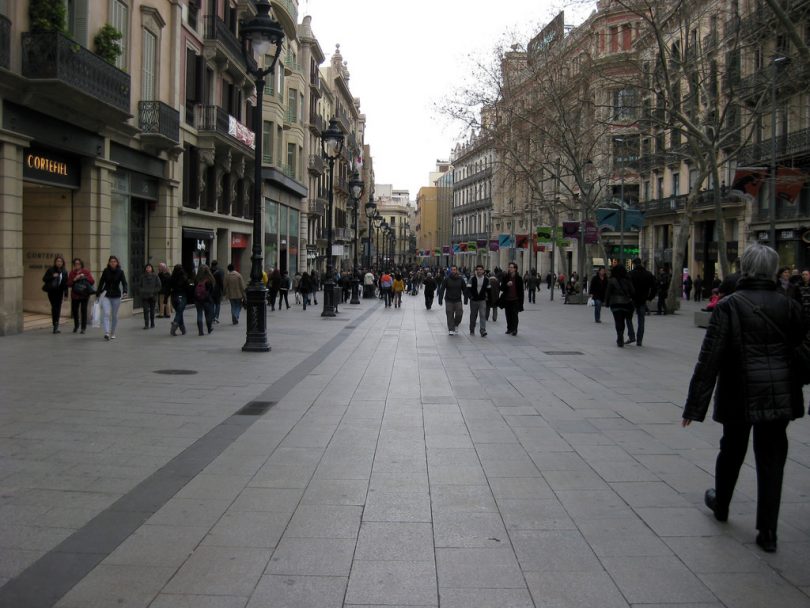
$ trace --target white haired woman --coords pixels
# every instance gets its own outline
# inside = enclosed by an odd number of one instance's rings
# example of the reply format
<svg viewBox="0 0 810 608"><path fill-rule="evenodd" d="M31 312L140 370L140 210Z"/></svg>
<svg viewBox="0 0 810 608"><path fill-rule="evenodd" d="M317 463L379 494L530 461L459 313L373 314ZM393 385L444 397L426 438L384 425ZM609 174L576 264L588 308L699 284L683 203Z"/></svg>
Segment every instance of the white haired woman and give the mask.
<svg viewBox="0 0 810 608"><path fill-rule="evenodd" d="M801 309L797 302L776 292L777 252L759 243L748 246L741 259L741 277L734 293L719 301L712 315L690 385L682 423L685 428L694 420L703 421L716 383L714 420L724 425L715 476L716 489L707 489L704 500L719 521L727 521L731 498L745 457L752 428L758 487L756 527L758 531L756 542L765 552L775 552L777 544L777 527L784 467L788 448L786 429L789 422L803 415L802 381L792 363L804 339L806 348L808 327L803 327Z"/></svg>

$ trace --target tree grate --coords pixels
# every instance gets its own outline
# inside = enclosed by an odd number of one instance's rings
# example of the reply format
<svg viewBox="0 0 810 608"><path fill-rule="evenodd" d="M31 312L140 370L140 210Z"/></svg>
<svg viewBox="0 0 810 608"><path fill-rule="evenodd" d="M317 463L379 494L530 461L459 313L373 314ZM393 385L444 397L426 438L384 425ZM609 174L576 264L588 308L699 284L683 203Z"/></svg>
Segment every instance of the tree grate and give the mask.
<svg viewBox="0 0 810 608"><path fill-rule="evenodd" d="M277 402L273 401L252 401L237 411L235 415L244 416L260 416L267 412Z"/></svg>
<svg viewBox="0 0 810 608"><path fill-rule="evenodd" d="M198 373L196 370L174 369L164 369L160 370L156 370L152 373L167 375L194 375Z"/></svg>
<svg viewBox="0 0 810 608"><path fill-rule="evenodd" d="M584 353L579 351L543 351L548 355L555 356L578 355L584 355Z"/></svg>

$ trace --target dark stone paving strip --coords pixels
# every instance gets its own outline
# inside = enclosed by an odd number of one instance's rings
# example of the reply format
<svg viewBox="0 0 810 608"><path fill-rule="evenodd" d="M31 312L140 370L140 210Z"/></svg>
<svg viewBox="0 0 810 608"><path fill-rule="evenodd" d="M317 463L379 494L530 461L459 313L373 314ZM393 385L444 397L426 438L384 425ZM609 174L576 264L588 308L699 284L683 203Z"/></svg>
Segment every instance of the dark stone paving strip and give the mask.
<svg viewBox="0 0 810 608"><path fill-rule="evenodd" d="M221 423L86 524L0 589L0 608L50 608L165 504L170 499L244 433L260 416L247 416L240 414L241 409ZM356 327L378 308L372 306L316 351L265 390L256 400L277 402L282 398L329 356L338 346L348 338Z"/></svg>

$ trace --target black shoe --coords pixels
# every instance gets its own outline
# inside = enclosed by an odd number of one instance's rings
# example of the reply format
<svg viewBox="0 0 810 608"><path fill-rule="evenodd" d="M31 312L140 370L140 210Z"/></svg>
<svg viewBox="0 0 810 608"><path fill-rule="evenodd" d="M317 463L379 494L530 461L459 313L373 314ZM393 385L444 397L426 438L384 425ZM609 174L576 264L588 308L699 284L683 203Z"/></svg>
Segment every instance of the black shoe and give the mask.
<svg viewBox="0 0 810 608"><path fill-rule="evenodd" d="M518 333L517 330L513 330L510 335L517 336Z"/></svg>
<svg viewBox="0 0 810 608"><path fill-rule="evenodd" d="M512 332L512 330L510 329L506 329L508 330L504 333L507 335L511 334Z"/></svg>
<svg viewBox="0 0 810 608"><path fill-rule="evenodd" d="M595 320L595 323L600 323L601 325L601 320Z"/></svg>
<svg viewBox="0 0 810 608"><path fill-rule="evenodd" d="M756 538L756 544L764 551L768 553L774 553L777 549L777 540L775 531L771 530L760 530Z"/></svg>
<svg viewBox="0 0 810 608"><path fill-rule="evenodd" d="M170 334L172 336L176 336L176 332L178 328L178 326L176 323L172 323L171 325Z"/></svg>
<svg viewBox="0 0 810 608"><path fill-rule="evenodd" d="M155 328L155 325L153 320L150 325L150 328Z"/></svg>
<svg viewBox="0 0 810 608"><path fill-rule="evenodd" d="M619 338L620 339L617 339L616 343L618 347L622 348L624 347L624 343L623 339Z"/></svg>
<svg viewBox="0 0 810 608"><path fill-rule="evenodd" d="M726 522L728 518L728 510L720 510L717 505L716 489L711 488L706 490L704 497L704 503L714 514L715 518L719 521Z"/></svg>
<svg viewBox="0 0 810 608"><path fill-rule="evenodd" d="M635 337L630 337L632 338L628 338L628 340L624 343L627 344L631 344L637 341Z"/></svg>
<svg viewBox="0 0 810 608"><path fill-rule="evenodd" d="M641 347L642 345L642 343L639 339L636 343L637 347Z"/></svg>
<svg viewBox="0 0 810 608"><path fill-rule="evenodd" d="M487 332L483 331L485 332L481 332L481 337L486 337L488 335Z"/></svg>
<svg viewBox="0 0 810 608"><path fill-rule="evenodd" d="M79 328L74 326L73 331L74 334L78 332Z"/></svg>

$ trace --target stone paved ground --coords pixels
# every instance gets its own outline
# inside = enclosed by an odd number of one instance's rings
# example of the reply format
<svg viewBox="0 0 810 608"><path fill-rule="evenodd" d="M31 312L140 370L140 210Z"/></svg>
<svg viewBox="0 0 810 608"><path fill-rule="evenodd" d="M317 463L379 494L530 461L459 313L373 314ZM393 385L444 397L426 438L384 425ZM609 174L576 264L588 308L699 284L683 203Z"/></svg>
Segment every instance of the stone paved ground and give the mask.
<svg viewBox="0 0 810 608"><path fill-rule="evenodd" d="M504 336L504 319L490 325L488 338L467 335L447 336L442 310L425 311L420 298L406 297L403 309L384 309L371 302L344 307L335 321L298 308L269 314L272 354L242 354L243 326L219 325L212 336L169 338L167 321L154 331L141 331L139 319L125 320L117 341L104 343L98 330L87 336L33 332L0 340L0 514L0 607L55 606L62 608L310 608L352 606L530 607L713 606L810 606L810 436L805 419L792 425L777 554L765 555L754 544L755 480L750 453L727 524L717 523L701 503L704 490L711 485L720 427L710 422L680 429L680 409L702 334L687 314L649 318L645 347L615 348L611 323L593 324L591 309L548 302L546 292L522 314L519 337ZM263 416L231 416L253 400L276 402ZM197 375L158 375L160 369L195 370Z"/></svg>

